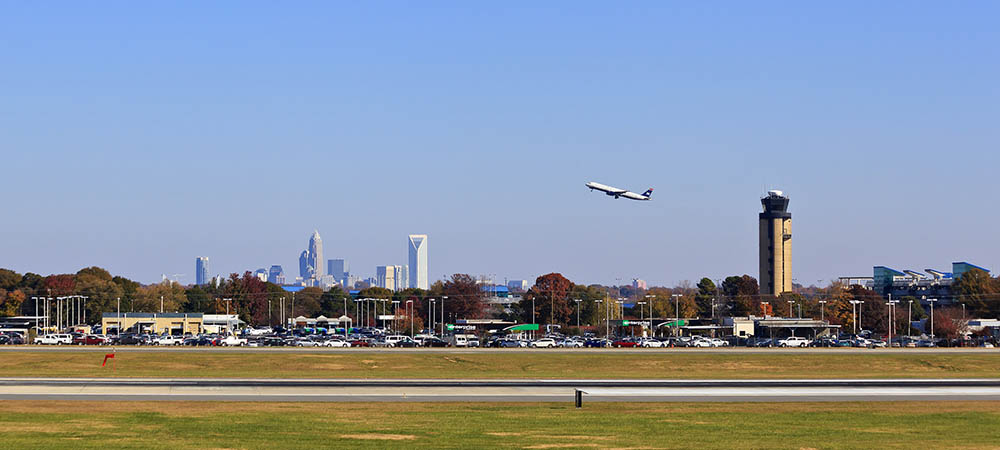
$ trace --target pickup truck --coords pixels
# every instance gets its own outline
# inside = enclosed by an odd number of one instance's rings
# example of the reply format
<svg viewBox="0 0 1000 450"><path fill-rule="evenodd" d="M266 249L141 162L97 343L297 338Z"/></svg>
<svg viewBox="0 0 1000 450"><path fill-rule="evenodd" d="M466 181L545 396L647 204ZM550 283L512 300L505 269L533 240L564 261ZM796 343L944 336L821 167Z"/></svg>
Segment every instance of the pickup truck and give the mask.
<svg viewBox="0 0 1000 450"><path fill-rule="evenodd" d="M811 341L803 337L798 337L792 336L778 341L778 347L808 347Z"/></svg>
<svg viewBox="0 0 1000 450"><path fill-rule="evenodd" d="M161 336L153 340L153 345L162 346L169 346L182 345L184 338L179 336L174 336L164 335L166 336Z"/></svg>
<svg viewBox="0 0 1000 450"><path fill-rule="evenodd" d="M35 338L34 343L42 345L71 345L73 342L73 336L69 334L47 334Z"/></svg>
<svg viewBox="0 0 1000 450"><path fill-rule="evenodd" d="M247 338L239 338L233 335L229 335L224 337L219 338L216 345L223 346L247 346Z"/></svg>

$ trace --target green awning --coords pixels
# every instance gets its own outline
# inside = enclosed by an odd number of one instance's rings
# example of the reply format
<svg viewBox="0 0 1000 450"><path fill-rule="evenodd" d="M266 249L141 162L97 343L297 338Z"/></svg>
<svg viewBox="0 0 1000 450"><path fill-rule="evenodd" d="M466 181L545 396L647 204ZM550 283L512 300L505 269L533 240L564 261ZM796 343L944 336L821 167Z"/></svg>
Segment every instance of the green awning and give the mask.
<svg viewBox="0 0 1000 450"><path fill-rule="evenodd" d="M509 331L539 331L539 324L523 324L521 325L516 325L505 328L504 330Z"/></svg>
<svg viewBox="0 0 1000 450"><path fill-rule="evenodd" d="M686 326L688 325L688 321L684 319L680 319L680 320L661 323L657 326L666 326L670 327L681 326Z"/></svg>

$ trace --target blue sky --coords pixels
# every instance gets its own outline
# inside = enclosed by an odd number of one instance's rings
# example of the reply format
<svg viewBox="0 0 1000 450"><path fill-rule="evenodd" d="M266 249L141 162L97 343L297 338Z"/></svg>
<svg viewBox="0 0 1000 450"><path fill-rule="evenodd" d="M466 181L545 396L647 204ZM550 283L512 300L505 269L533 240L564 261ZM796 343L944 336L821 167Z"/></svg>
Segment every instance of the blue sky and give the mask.
<svg viewBox="0 0 1000 450"><path fill-rule="evenodd" d="M609 283L640 276L656 285L745 273L756 276L758 198L766 188L781 188L791 197L795 279L806 285L845 275L870 275L872 265L947 269L959 259L1000 270L1000 240L996 239L1000 120L1000 6L994 2L687 2L296 2L242 2L67 3L7 2L0 7L0 149L3 161L0 185L9 197L0 226L0 267L55 274L95 264L147 283L177 272L192 282L196 255L210 256L212 272L224 274L281 263L292 276L313 228L323 235L327 258L345 257L359 275L372 275L376 265L405 263L407 233L429 233L431 278L457 272L530 279L555 270L575 281ZM591 180L640 191L655 186L652 202L614 201L582 187Z"/></svg>

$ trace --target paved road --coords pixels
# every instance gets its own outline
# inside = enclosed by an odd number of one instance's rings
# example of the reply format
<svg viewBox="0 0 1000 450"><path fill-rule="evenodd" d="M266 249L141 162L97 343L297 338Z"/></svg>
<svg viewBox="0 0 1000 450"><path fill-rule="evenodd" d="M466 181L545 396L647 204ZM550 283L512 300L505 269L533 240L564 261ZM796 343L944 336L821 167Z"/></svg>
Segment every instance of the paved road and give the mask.
<svg viewBox="0 0 1000 450"><path fill-rule="evenodd" d="M0 400L19 400L204 401L410 402L573 402L576 390L584 392L584 401L671 402L738 402L953 400L1000 400L1000 381L987 379L937 380L626 380L333 380L213 379L86 379L2 378L0 382Z"/></svg>
<svg viewBox="0 0 1000 450"><path fill-rule="evenodd" d="M700 354L780 354L784 353L799 354L948 354L964 353L985 354L1000 354L1000 348L989 349L983 348L896 348L878 349L856 348L664 348L660 349L624 348L594 348L582 349L560 348L549 349L447 348L312 348L278 347L253 348L245 347L168 347L146 346L114 346L115 350L121 352L135 351L144 352L181 352L256 353L437 353L460 354L503 353L571 353L582 354L605 353L632 354ZM0 346L0 354L7 352L107 352L113 348L104 346Z"/></svg>

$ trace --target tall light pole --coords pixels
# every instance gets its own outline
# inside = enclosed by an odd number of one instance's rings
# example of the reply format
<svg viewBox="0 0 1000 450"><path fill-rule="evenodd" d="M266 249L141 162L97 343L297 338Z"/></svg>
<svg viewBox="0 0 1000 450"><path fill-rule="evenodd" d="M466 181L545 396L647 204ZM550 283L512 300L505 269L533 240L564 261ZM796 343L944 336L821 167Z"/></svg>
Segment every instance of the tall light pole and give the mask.
<svg viewBox="0 0 1000 450"><path fill-rule="evenodd" d="M574 303L575 302L577 306L577 311L576 324L578 331L580 327L580 304L582 301L582 299L574 299Z"/></svg>
<svg viewBox="0 0 1000 450"><path fill-rule="evenodd" d="M856 336L857 333L857 314L856 309L859 302L859 301L855 300L851 300L849 301L852 305L852 313L853 331Z"/></svg>
<svg viewBox="0 0 1000 450"><path fill-rule="evenodd" d="M912 300L908 300L908 330L907 335L912 337Z"/></svg>
<svg viewBox="0 0 1000 450"><path fill-rule="evenodd" d="M796 301L789 300L787 301L789 309L788 310L788 317L791 318L792 316L792 304L796 303L794 302Z"/></svg>
<svg viewBox="0 0 1000 450"><path fill-rule="evenodd" d="M619 298L614 302L618 305L620 313L620 321L619 332L621 332L621 326L624 322L624 313L623 308L624 300L623 298Z"/></svg>
<svg viewBox="0 0 1000 450"><path fill-rule="evenodd" d="M650 330L651 336L655 335L652 323L653 307L653 302L655 299L656 295L648 294L644 296L649 300L649 312Z"/></svg>
<svg viewBox="0 0 1000 450"><path fill-rule="evenodd" d="M413 313L414 309L413 300L406 300L406 304L409 310L410 318L410 331L411 331L410 335L411 339L414 335L413 326L414 319L414 315Z"/></svg>
<svg viewBox="0 0 1000 450"><path fill-rule="evenodd" d="M597 299L599 300L594 300L594 303L597 304L603 304L604 302L603 300ZM606 337L607 335L607 327L606 329ZM607 321L607 317L606 316L606 321ZM606 328L607 326L607 322L606 323Z"/></svg>
<svg viewBox="0 0 1000 450"><path fill-rule="evenodd" d="M680 322L679 313L679 298L683 295L679 294L671 294L675 301L675 318L674 322L675 330L674 336L680 336L679 325L679 320Z"/></svg>
<svg viewBox="0 0 1000 450"><path fill-rule="evenodd" d="M892 313L891 315L892 307L892 300L886 302L887 308L887 321L888 319L887 328L887 346L891 348L892 332Z"/></svg>
<svg viewBox="0 0 1000 450"><path fill-rule="evenodd" d="M935 337L934 328L934 305L939 299L929 299L927 300L930 305L931 312L930 317L930 330L932 343Z"/></svg>
<svg viewBox="0 0 1000 450"><path fill-rule="evenodd" d="M442 306L441 311L441 334L442 338L444 337L445 315L445 300L449 297L445 296L442 296L441 302Z"/></svg>
<svg viewBox="0 0 1000 450"><path fill-rule="evenodd" d="M857 301L859 302L858 311L858 320L859 324L861 327L862 331L864 330L863 323L863 316L862 305L866 302L862 300L861 301Z"/></svg>
<svg viewBox="0 0 1000 450"><path fill-rule="evenodd" d="M647 303L643 301L635 303L639 306L640 314L640 325L644 330L644 310L643 306ZM633 332L633 337L634 335L634 330Z"/></svg>
<svg viewBox="0 0 1000 450"><path fill-rule="evenodd" d="M397 333L399 332L398 321L398 306L401 302L397 300L393 300L391 303L393 308L393 327L395 332Z"/></svg>
<svg viewBox="0 0 1000 450"><path fill-rule="evenodd" d="M428 329L432 335L433 333L434 324L433 319L433 313L435 310L436 300L432 298L428 299L430 304L430 308L428 308L428 325L427 329Z"/></svg>
<svg viewBox="0 0 1000 450"><path fill-rule="evenodd" d="M828 302L825 300L819 300L818 302L821 306L821 321L825 321L825 304Z"/></svg>

